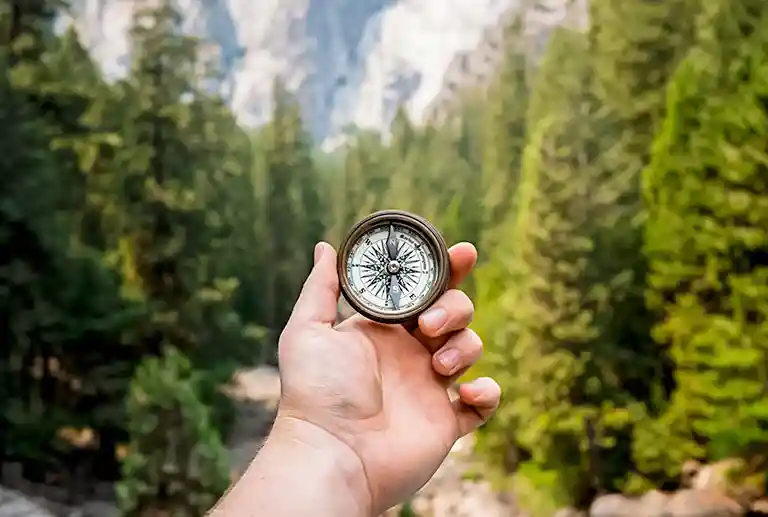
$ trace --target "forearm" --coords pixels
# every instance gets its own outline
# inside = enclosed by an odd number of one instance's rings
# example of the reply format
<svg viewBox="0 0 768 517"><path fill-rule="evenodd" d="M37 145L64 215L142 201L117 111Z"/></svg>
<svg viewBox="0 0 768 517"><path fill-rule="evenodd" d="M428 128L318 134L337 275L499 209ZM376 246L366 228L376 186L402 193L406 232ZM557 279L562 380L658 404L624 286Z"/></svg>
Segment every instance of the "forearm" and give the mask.
<svg viewBox="0 0 768 517"><path fill-rule="evenodd" d="M239 481L222 499L209 517L305 517L309 515L316 517L371 517L370 499L362 465L352 450L322 430L304 422L285 419L276 424L262 449Z"/></svg>

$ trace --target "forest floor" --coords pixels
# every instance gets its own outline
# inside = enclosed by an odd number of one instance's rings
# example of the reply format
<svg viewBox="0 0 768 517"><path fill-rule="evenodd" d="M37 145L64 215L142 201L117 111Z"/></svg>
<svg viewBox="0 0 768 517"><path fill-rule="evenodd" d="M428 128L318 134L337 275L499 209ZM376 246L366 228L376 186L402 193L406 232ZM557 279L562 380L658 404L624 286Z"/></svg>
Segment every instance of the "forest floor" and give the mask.
<svg viewBox="0 0 768 517"><path fill-rule="evenodd" d="M116 517L118 513L115 504L112 484L104 483L89 487L92 493L88 496L79 495L82 502L75 504L67 500L73 495L62 488L47 484L30 482L23 479L18 465L8 464L3 466L2 480L5 486L0 486L0 517ZM242 474L258 450L272 423L280 393L279 374L275 368L261 367L237 373L227 392L235 402L237 414L236 422L228 446L231 458L231 479L235 480Z"/></svg>
<svg viewBox="0 0 768 517"><path fill-rule="evenodd" d="M493 493L488 483L481 480L465 479L471 461L474 438L471 434L458 442L447 459L432 479L411 502L411 508L418 516L443 517L508 517L516 515L510 501ZM231 480L239 478L259 449L272 424L280 394L279 374L274 367L260 367L239 372L234 378L228 393L235 401L238 415L229 443L231 458ZM110 487L100 487L87 502L77 505L66 504L66 493L52 487L20 481L18 474L6 473L5 479L16 479L10 484L14 489L0 487L0 517L115 517L117 512L112 500ZM396 517L399 513L399 507L387 513L387 517Z"/></svg>

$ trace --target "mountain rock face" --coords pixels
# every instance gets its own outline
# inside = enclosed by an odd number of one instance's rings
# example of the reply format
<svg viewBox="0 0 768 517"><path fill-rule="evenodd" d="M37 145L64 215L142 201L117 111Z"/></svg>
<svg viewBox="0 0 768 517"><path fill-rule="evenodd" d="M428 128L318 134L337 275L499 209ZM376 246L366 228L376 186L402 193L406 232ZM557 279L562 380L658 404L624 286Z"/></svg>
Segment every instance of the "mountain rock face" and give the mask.
<svg viewBox="0 0 768 517"><path fill-rule="evenodd" d="M247 125L259 125L269 119L272 82L279 77L296 96L303 107L308 128L317 141L332 145L350 125L386 130L399 104L404 104L415 121L421 120L430 105L445 89L445 75L481 45L485 35L510 11L522 8L522 0L175 0L184 14L186 30L217 46L226 95L239 118ZM129 58L127 35L133 10L145 0L71 0L71 14L61 16L61 27L74 22L83 41L109 77L116 78L125 72ZM561 7L567 0L549 0Z"/></svg>
<svg viewBox="0 0 768 517"><path fill-rule="evenodd" d="M587 3L582 0L535 0L528 5L509 9L501 14L497 21L484 29L477 45L470 50L458 52L452 59L443 76L442 85L423 114L428 118L439 118L448 112L462 91L485 87L502 65L505 51L513 49L523 52L534 63L543 55L551 30L557 26L565 26L577 30L585 30L587 17L586 13ZM513 24L522 10L524 14L525 30L512 41L505 30Z"/></svg>

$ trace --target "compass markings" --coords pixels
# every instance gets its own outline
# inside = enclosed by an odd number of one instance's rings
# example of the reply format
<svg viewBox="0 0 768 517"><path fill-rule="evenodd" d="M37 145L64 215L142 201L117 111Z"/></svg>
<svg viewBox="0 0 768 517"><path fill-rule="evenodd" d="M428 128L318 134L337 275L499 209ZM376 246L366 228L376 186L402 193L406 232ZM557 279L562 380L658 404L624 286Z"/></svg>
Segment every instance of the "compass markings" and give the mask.
<svg viewBox="0 0 768 517"><path fill-rule="evenodd" d="M431 289L435 279L434 260L418 233L395 224L394 230L389 222L377 227L363 235L351 250L346 274L364 304L377 308L400 311L411 307ZM396 232L397 242L396 260L400 267L397 273L391 276L387 270L390 259L387 242L393 231Z"/></svg>

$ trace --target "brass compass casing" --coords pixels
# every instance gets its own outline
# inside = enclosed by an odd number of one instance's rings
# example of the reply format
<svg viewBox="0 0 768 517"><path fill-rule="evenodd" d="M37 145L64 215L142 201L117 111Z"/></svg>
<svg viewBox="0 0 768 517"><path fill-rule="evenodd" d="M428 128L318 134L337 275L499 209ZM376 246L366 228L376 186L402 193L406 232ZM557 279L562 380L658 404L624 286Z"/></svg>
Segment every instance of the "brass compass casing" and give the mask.
<svg viewBox="0 0 768 517"><path fill-rule="evenodd" d="M397 324L413 322L447 290L450 276L450 261L446 242L435 226L423 217L406 211L390 209L378 211L365 217L354 225L340 245L337 260L337 269L341 292L347 302L356 312L373 321L386 324ZM355 293L347 274L351 251L361 238L371 230L390 225L396 225L406 227L416 234L427 245L429 253L435 265L436 277L431 287L413 306L401 311L378 310L364 303Z"/></svg>

